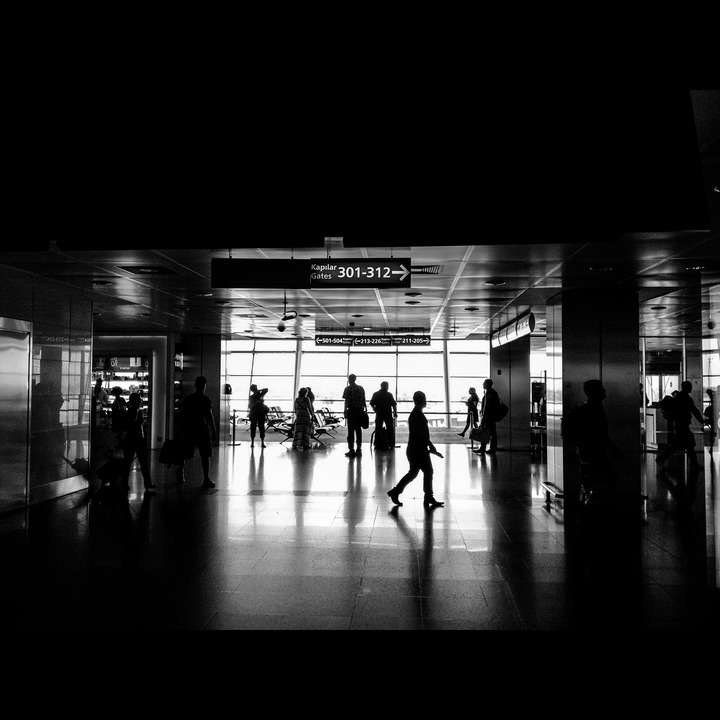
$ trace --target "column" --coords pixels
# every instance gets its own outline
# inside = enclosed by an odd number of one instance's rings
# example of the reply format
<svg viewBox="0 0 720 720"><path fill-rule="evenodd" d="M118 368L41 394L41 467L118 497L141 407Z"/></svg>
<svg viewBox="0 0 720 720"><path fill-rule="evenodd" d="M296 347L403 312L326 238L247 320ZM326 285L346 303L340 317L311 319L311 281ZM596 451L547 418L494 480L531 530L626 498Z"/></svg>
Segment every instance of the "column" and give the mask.
<svg viewBox="0 0 720 720"><path fill-rule="evenodd" d="M639 305L636 291L601 288L589 288L564 292L548 300L547 308L547 334L548 372L547 405L547 479L564 493L566 507L577 497L579 489L579 463L574 448L563 443L562 420L571 409L586 402L582 384L589 379L599 379L608 393L603 405L608 421L610 436L624 453L625 462L616 464L619 497L640 509L641 487L640 454L640 424L638 415L639 351Z"/></svg>

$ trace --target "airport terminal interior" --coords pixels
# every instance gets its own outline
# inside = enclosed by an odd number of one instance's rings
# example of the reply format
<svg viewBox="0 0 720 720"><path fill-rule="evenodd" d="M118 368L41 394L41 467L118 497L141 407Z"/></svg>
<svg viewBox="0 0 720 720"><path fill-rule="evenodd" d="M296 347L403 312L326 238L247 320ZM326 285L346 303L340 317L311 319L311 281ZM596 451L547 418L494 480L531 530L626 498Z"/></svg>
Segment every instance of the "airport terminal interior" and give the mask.
<svg viewBox="0 0 720 720"><path fill-rule="evenodd" d="M384 199L358 201L352 223L324 225L347 235L318 237L299 201L273 226L275 202L249 207L243 225L207 188L182 196L183 162L163 170L179 193L151 194L151 172L133 176L141 190L128 203L120 182L111 194L89 182L84 193L45 194L50 210L28 219L24 241L0 250L0 427L5 441L0 449L0 611L14 630L105 631L299 630L682 633L706 638L720 629L720 162L720 93L702 88L603 96L603 145L589 147L581 112L572 128L547 126L557 163L574 168L579 143L615 184L598 199L568 179L559 209L556 190L540 183L522 200L488 192L480 202L469 188L425 186L422 163L404 169L417 192L395 197L393 180L378 178ZM586 380L600 380L609 435L617 449L600 468L579 458L569 414L587 402ZM206 481L197 447L180 476L169 442L183 438L186 403L203 376L216 428ZM350 441L343 397L352 374L368 402L385 381L398 406L387 437L370 408L360 447ZM409 417L420 390L431 444L433 504L426 502L430 475L420 472L396 499L388 494L408 472ZM113 422L112 400L139 401L148 449L147 472L133 456L126 482L120 470L127 437ZM488 379L509 411L496 425L496 443L484 445L467 400L476 393L481 409ZM673 399L687 384L696 411L691 420L692 448L679 447ZM151 162L136 137L109 148L115 169ZM498 172L531 149L536 159L550 157L509 124L502 129L517 154L495 161ZM303 387L313 392L310 438L296 444L296 401ZM247 407L252 384L263 391L267 413L260 427L252 425ZM45 138L43 160L58 152L52 136Z"/></svg>

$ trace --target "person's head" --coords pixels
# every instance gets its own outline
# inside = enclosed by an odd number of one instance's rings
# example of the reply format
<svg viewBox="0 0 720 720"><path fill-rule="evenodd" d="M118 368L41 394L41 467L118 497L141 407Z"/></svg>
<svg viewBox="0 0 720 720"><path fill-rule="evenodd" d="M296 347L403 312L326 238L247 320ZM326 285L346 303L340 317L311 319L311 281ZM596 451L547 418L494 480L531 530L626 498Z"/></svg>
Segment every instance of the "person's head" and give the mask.
<svg viewBox="0 0 720 720"><path fill-rule="evenodd" d="M693 386L691 381L686 380L681 383L681 391L689 394L692 390Z"/></svg>
<svg viewBox="0 0 720 720"><path fill-rule="evenodd" d="M207 386L207 380L205 376L198 376L195 380L195 388L200 392L204 392Z"/></svg>
<svg viewBox="0 0 720 720"><path fill-rule="evenodd" d="M424 392L420 391L416 391L413 395L413 401L416 406L420 407L424 407L427 405L426 396Z"/></svg>
<svg viewBox="0 0 720 720"><path fill-rule="evenodd" d="M308 389L305 387L301 387L298 391L298 397L302 398L307 396Z"/></svg>
<svg viewBox="0 0 720 720"><path fill-rule="evenodd" d="M101 387L103 383L103 379L101 378L97 378L95 382L96 387L99 388Z"/></svg>
<svg viewBox="0 0 720 720"><path fill-rule="evenodd" d="M356 375L354 374L349 374L348 377L348 382L351 384L355 384L356 380Z"/></svg>
<svg viewBox="0 0 720 720"><path fill-rule="evenodd" d="M588 400L595 401L600 401L606 397L606 392L600 380L594 379L584 382L583 388Z"/></svg>
<svg viewBox="0 0 720 720"><path fill-rule="evenodd" d="M386 381L382 381L380 386L383 391L387 391L389 387L389 383Z"/></svg>
<svg viewBox="0 0 720 720"><path fill-rule="evenodd" d="M475 394L476 394L476 389L474 387L470 387L468 392L472 395Z"/></svg>
<svg viewBox="0 0 720 720"><path fill-rule="evenodd" d="M134 393L129 394L128 402L129 406L135 408L141 406L141 397L139 393Z"/></svg>
<svg viewBox="0 0 720 720"><path fill-rule="evenodd" d="M251 384L250 387L250 391L254 393L255 392L257 392L258 388L256 384Z"/></svg>
<svg viewBox="0 0 720 720"><path fill-rule="evenodd" d="M492 387L493 385L493 381L490 379L486 379L483 383L483 388L486 390Z"/></svg>
<svg viewBox="0 0 720 720"><path fill-rule="evenodd" d="M111 393L112 395L116 397L120 397L123 393L122 387L116 386L112 388Z"/></svg>

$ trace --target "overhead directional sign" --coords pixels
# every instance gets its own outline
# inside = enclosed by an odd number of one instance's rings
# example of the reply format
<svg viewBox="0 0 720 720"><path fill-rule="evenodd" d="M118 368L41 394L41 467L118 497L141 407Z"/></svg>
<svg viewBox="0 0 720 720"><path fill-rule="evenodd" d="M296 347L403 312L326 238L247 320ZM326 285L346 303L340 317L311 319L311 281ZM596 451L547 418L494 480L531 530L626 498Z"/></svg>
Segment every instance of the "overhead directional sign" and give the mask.
<svg viewBox="0 0 720 720"><path fill-rule="evenodd" d="M211 287L236 288L284 288L305 289L325 287L330 288L365 287L378 288L411 287L411 262L409 258L357 259L277 259L271 260L220 258L211 258Z"/></svg>
<svg viewBox="0 0 720 720"><path fill-rule="evenodd" d="M409 335L395 336L349 336L315 335L315 346L347 346L366 347L389 346L405 345L420 346L429 346L432 339L428 336Z"/></svg>
<svg viewBox="0 0 720 720"><path fill-rule="evenodd" d="M390 258L332 259L328 258L320 260L311 260L311 272L310 279L311 287L371 287L375 288L388 287L411 287L411 275L410 271L411 263L409 258Z"/></svg>

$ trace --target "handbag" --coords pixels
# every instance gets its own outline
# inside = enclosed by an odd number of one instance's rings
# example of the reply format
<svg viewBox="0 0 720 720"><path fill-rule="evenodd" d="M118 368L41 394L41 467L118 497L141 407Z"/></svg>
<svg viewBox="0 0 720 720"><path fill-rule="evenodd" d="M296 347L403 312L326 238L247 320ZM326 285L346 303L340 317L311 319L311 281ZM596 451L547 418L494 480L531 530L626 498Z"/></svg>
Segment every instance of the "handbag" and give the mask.
<svg viewBox="0 0 720 720"><path fill-rule="evenodd" d="M364 430L369 428L369 416L366 410L363 410L361 421L361 426Z"/></svg>
<svg viewBox="0 0 720 720"><path fill-rule="evenodd" d="M470 438L471 440L485 444L489 443L492 437L490 432L486 428L482 427L478 427L476 428L472 428L470 432Z"/></svg>
<svg viewBox="0 0 720 720"><path fill-rule="evenodd" d="M180 465L182 458L182 446L180 442L173 439L167 439L162 446L158 459L160 463L168 466L173 465Z"/></svg>

